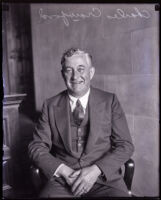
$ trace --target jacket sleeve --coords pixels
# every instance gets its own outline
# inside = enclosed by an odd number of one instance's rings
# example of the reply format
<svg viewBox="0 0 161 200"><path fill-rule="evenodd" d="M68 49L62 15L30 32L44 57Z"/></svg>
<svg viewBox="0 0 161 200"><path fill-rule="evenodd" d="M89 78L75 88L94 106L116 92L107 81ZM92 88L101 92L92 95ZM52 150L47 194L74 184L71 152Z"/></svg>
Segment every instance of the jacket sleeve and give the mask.
<svg viewBox="0 0 161 200"><path fill-rule="evenodd" d="M40 168L47 178L50 179L59 165L63 162L59 160L60 159L54 157L50 152L52 145L52 139L51 132L48 115L48 108L47 103L46 101L43 105L42 112L37 124L36 125L35 130L33 134L33 141L29 144L28 148L29 156L32 161L36 166Z"/></svg>
<svg viewBox="0 0 161 200"><path fill-rule="evenodd" d="M111 106L111 112L112 116L111 121L111 139L110 137L111 143L111 147L110 151L106 152L106 154L100 159L95 162L95 163L102 171L107 181L109 181L113 179L114 175L118 170L132 155L134 151L134 148L127 123L125 116L125 115L117 98L115 94L113 96L113 100Z"/></svg>

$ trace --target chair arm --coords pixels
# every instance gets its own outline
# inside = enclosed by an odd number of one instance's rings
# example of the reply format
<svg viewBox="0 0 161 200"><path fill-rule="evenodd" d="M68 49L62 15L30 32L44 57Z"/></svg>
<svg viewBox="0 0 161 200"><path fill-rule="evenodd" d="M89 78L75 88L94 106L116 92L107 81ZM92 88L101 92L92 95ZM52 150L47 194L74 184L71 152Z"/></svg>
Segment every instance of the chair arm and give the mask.
<svg viewBox="0 0 161 200"><path fill-rule="evenodd" d="M40 174L40 170L34 166L32 165L30 168L31 177L33 182L34 187L38 192L42 184L42 179Z"/></svg>
<svg viewBox="0 0 161 200"><path fill-rule="evenodd" d="M125 165L124 180L126 184L129 191L129 193L131 193L131 189L133 177L134 176L135 164L133 159L129 159L124 165Z"/></svg>

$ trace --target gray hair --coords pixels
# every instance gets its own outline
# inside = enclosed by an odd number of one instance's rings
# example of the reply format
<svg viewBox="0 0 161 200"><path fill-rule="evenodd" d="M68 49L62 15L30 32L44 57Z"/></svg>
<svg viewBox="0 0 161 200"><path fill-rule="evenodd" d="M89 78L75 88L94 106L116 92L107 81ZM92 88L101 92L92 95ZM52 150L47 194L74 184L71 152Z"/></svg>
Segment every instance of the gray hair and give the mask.
<svg viewBox="0 0 161 200"><path fill-rule="evenodd" d="M92 56L88 53L77 48L71 48L69 49L63 53L63 55L61 59L61 61L62 69L65 65L65 61L67 57L72 57L74 55L79 55L83 54L87 56L90 60L92 63Z"/></svg>

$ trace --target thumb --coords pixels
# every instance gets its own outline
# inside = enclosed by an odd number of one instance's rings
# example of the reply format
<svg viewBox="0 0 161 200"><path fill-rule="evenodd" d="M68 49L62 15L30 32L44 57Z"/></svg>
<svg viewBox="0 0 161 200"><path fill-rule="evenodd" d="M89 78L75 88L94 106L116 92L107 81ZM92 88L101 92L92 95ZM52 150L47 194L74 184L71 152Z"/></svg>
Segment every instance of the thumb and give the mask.
<svg viewBox="0 0 161 200"><path fill-rule="evenodd" d="M79 170L75 171L68 176L71 178L73 178L79 175L81 171L82 170Z"/></svg>

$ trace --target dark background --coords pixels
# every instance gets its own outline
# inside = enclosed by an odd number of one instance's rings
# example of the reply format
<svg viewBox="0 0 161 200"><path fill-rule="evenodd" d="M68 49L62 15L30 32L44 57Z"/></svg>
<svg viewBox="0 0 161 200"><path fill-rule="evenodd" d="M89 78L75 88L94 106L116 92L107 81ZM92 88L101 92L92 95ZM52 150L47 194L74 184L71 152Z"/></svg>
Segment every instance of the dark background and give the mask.
<svg viewBox="0 0 161 200"><path fill-rule="evenodd" d="M28 160L27 149L28 144L32 137L34 122L37 118L44 99L54 95L65 88L60 71L61 67L60 62L62 54L67 48L74 47L78 47L87 51L93 56L93 64L96 68L96 73L92 82L93 86L103 89L103 90L116 93L120 101L125 112L135 147L135 151L133 158L135 161L135 172L132 187L132 191L135 195L142 196L158 196L159 192L159 102L159 38L158 34L159 30L159 17L154 4L44 4L19 4L5 4L3 8L3 72L5 100L4 107L4 120L5 138L4 143L10 150L9 156L7 162L12 164L12 176L3 178L6 182L14 188L18 196L30 195L32 188L29 171L30 161ZM97 18L93 17L86 18L76 17L69 17L80 14L89 14L93 8L98 8L101 12L101 16ZM117 8L124 11L124 17L117 19L112 19L106 16L113 16L117 13L119 17ZM149 13L149 18L145 18L140 16L134 17L129 17L126 15L136 14L138 9L141 14ZM61 16L62 12L68 14L68 25L65 24ZM5 164L5 174L9 175ZM40 9L44 11L40 17ZM57 14L57 18L52 16Z"/></svg>

